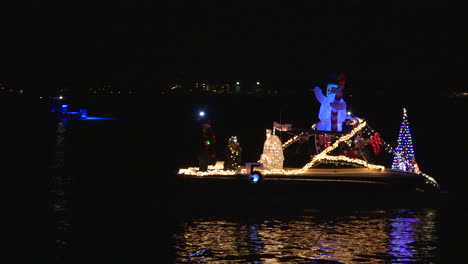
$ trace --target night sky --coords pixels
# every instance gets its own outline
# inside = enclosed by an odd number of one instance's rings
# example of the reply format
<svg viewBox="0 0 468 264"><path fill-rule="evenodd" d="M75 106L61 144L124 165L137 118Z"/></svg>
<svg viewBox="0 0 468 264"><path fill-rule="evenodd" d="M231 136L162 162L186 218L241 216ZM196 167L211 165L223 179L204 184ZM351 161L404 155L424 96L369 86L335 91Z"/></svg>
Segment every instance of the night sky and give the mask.
<svg viewBox="0 0 468 264"><path fill-rule="evenodd" d="M376 84L383 89L401 89L415 92L431 90L466 90L464 79L467 68L466 55L467 22L464 8L450 5L445 2L400 1L370 5L359 1L320 1L305 1L309 4L271 2L262 4L236 1L221 4L213 2L184 1L118 1L97 3L62 1L49 2L35 1L34 3L5 6L1 8L0 81L7 86L41 90L68 86L83 89L107 81L149 89L178 79L215 81L254 80L300 89L311 86L314 81L323 81L332 72L344 72L355 85L372 89Z"/></svg>

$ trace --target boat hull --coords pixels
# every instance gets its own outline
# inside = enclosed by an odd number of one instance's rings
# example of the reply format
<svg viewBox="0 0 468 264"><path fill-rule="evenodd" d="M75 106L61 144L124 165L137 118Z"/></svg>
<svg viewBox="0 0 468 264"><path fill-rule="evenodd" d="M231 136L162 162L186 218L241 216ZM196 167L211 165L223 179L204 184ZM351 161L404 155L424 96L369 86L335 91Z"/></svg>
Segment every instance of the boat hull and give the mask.
<svg viewBox="0 0 468 264"><path fill-rule="evenodd" d="M177 174L177 187L181 203L189 207L200 208L200 204L205 208L229 209L252 208L256 210L273 209L300 209L314 207L369 207L373 208L435 205L440 199L440 193L438 187L429 181L422 175L389 170L381 172L365 169L312 169L304 173L291 175L277 174L265 174L253 172L261 177L258 181L254 182L250 174L220 175L209 175L201 176Z"/></svg>

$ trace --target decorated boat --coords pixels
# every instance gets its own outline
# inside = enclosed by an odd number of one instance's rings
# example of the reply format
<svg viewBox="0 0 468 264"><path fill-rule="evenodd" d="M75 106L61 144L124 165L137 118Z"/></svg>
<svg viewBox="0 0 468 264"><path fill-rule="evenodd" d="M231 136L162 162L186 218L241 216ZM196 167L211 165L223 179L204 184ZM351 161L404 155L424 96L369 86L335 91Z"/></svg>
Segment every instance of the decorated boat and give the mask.
<svg viewBox="0 0 468 264"><path fill-rule="evenodd" d="M233 191L233 196L241 190L255 193L261 190L263 197L279 197L287 191L289 197L301 194L301 200L308 199L312 196L322 194L329 198L331 194L344 194L348 197L352 192L352 197L361 196L367 198L383 194L397 196L420 194L436 194L440 192L439 184L434 178L420 170L415 158L407 115L407 111L403 107L403 118L399 133L398 144L395 149L383 139L380 133L372 128L364 118L353 116L346 112L346 107L340 107L336 96L337 92L325 96L320 94L320 90L317 86L316 93L317 100L322 104L319 115L319 121L306 129L293 128L291 124L281 124L274 121L272 129L266 129L266 139L264 143L263 152L257 161L240 163L239 158L241 150L236 138L231 138L228 143L229 154L223 161L219 160L204 168L196 167L179 168L177 176L185 189L211 193L221 189L223 194Z"/></svg>
<svg viewBox="0 0 468 264"><path fill-rule="evenodd" d="M267 153L263 153L263 159L252 162L247 162L232 169L225 169L225 161L218 161L213 165L208 166L207 170L202 171L197 167L180 168L177 174L181 178L187 180L230 180L245 181L254 184L262 184L272 181L343 182L367 184L388 184L408 190L412 189L420 191L439 191L439 185L434 178L419 170L411 145L411 139L406 127L402 126L400 144L395 150L380 137L379 133L370 128L365 120L358 118L353 118L357 124L350 132L336 133L311 129L293 129L287 132L292 136L281 145L281 149L275 155L275 150L271 150ZM284 163L283 156L288 154L288 148L311 140L316 154L311 156L309 161L301 167L284 167L275 163ZM384 151L393 154L394 158L392 168L370 162L370 153L368 146L374 155ZM276 147L267 140L264 147L265 152ZM276 134L270 134L267 130L267 137L272 138ZM406 120L406 111L404 119Z"/></svg>
<svg viewBox="0 0 468 264"><path fill-rule="evenodd" d="M322 131L314 129L289 129L281 133L290 135L289 139L279 144L274 132L279 130L273 127L272 135L268 130L262 155L258 161L236 164L238 154L233 147L231 154L226 161L218 161L203 171L198 167L180 168L177 173L177 189L179 194L177 198L181 206L192 210L189 214L215 209L220 212L233 213L251 208L254 212L282 212L305 208L310 206L330 208L337 207L354 207L413 206L442 205L444 200L437 181L426 173L420 171L414 157L409 129L404 111L403 123L400 129L399 145L395 150L380 137L379 133L373 130L363 118L356 118L350 131L336 132ZM391 167L378 164L384 160L375 158L381 156L393 156ZM309 156L309 151L297 152L304 145L315 154ZM297 165L282 167L282 163Z"/></svg>

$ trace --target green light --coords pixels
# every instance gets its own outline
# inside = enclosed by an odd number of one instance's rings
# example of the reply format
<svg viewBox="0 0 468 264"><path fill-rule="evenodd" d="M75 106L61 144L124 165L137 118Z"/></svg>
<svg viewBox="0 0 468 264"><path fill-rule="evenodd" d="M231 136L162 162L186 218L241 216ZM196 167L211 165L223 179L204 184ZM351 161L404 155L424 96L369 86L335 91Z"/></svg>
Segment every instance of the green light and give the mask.
<svg viewBox="0 0 468 264"><path fill-rule="evenodd" d="M211 143L208 139L206 142L206 145L210 145Z"/></svg>

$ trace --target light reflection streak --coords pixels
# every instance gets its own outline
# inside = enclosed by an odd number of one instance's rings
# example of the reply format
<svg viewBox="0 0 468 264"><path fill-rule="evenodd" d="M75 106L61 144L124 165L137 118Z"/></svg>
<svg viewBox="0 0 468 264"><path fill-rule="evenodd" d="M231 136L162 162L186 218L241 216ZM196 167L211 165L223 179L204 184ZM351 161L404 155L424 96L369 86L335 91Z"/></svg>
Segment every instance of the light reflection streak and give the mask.
<svg viewBox="0 0 468 264"><path fill-rule="evenodd" d="M57 124L56 130L55 153L51 166L54 173L54 185L51 191L54 195L54 201L51 206L55 214L57 229L56 244L58 252L57 256L62 262L66 257L66 253L69 249L70 239L69 240L70 233L69 210L69 202L67 196L68 194L66 190L70 183L70 177L67 176L65 172L65 140L67 129L68 119L62 117Z"/></svg>
<svg viewBox="0 0 468 264"><path fill-rule="evenodd" d="M414 242L413 233L414 228L413 224L419 220L412 218L397 217L397 218L390 219L393 229L390 233L391 239L389 245L391 249L390 253L397 258L397 261L410 261L413 256L415 255L415 250L408 246L409 244Z"/></svg>
<svg viewBox="0 0 468 264"><path fill-rule="evenodd" d="M253 225L248 226L249 234L249 245L252 253L254 254L258 254L262 248L263 245L260 239L259 240L258 229L258 224L251 224Z"/></svg>
<svg viewBox="0 0 468 264"><path fill-rule="evenodd" d="M423 214L416 214L411 210L400 210L399 215L389 220L391 227L389 245L390 253L395 259L396 263L415 261L423 257L427 258L433 255L434 247L425 247L420 249L419 251L415 248L414 243L418 242L428 246L438 239L435 233L435 210L431 209L427 209Z"/></svg>
<svg viewBox="0 0 468 264"><path fill-rule="evenodd" d="M419 211L398 211L390 210L356 211L343 215L329 215L317 213L317 215L297 217L289 219L258 219L248 224L239 221L226 219L200 219L184 224L181 232L175 234L177 263L183 263L200 261L206 263L306 263L315 260L332 260L344 263L389 263L401 261L423 261L433 259L437 237L435 231L435 210L427 209ZM420 245L414 244L421 241Z"/></svg>
<svg viewBox="0 0 468 264"><path fill-rule="evenodd" d="M248 234L249 240L248 238L250 250L252 255L259 255L263 247L263 244L259 237L258 230L258 224L253 224L248 226L249 236ZM256 264L263 263L259 260L254 260L253 263Z"/></svg>

